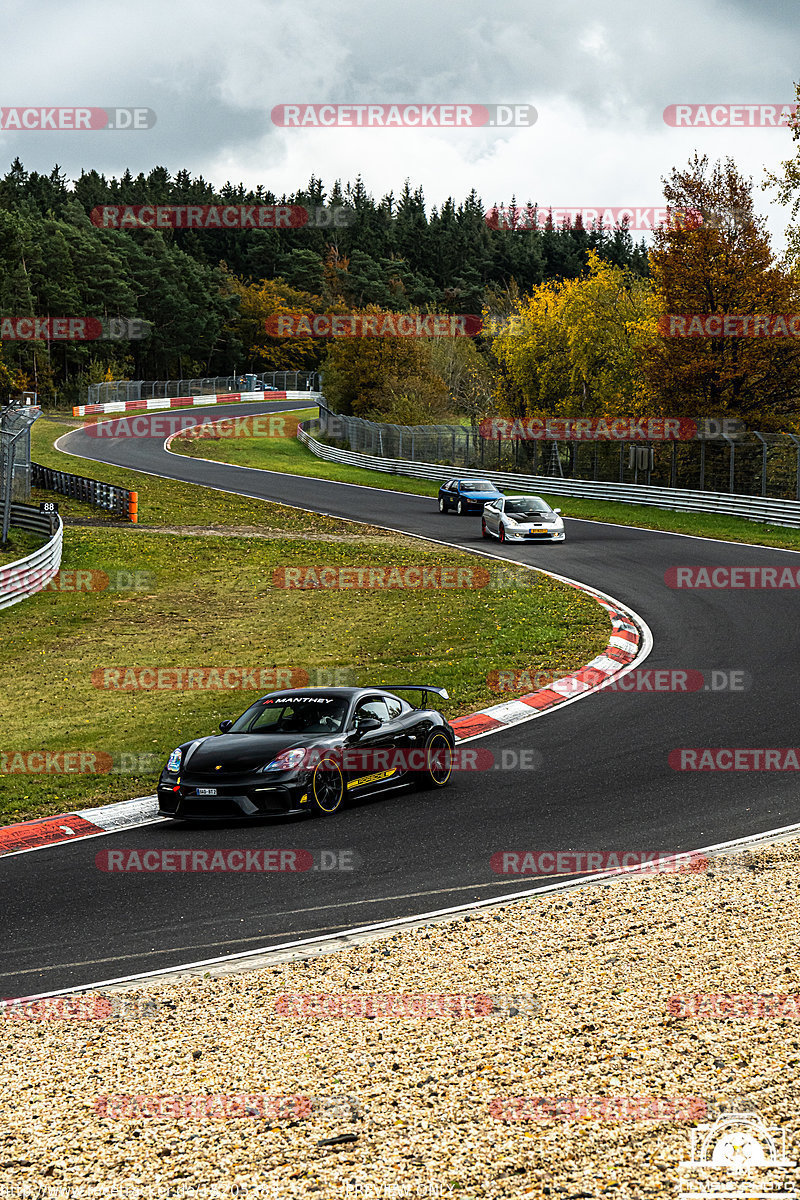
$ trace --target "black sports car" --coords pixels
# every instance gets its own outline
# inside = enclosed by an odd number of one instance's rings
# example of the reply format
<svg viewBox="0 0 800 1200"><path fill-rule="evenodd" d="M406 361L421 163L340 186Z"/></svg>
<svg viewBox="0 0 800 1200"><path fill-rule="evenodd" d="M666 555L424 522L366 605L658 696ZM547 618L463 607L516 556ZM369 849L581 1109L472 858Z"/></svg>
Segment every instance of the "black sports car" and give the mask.
<svg viewBox="0 0 800 1200"><path fill-rule="evenodd" d="M426 685L403 685L392 689L343 687L295 689L273 692L252 704L237 720L220 722L221 734L187 742L172 751L157 786L160 816L194 819L240 819L311 811L324 816L336 812L348 795L361 795L411 784L435 788L446 786L451 774L455 733L440 712L427 707L429 692L448 699L446 690ZM395 692L422 692L422 707L417 709Z"/></svg>

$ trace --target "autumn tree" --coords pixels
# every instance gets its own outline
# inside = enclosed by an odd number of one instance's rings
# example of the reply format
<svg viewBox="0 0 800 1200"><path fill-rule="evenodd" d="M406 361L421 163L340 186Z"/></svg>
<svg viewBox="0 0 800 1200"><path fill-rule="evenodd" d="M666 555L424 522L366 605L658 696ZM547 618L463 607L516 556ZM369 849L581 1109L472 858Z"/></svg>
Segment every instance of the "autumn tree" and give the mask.
<svg viewBox="0 0 800 1200"><path fill-rule="evenodd" d="M449 396L449 409L452 414L468 417L473 428L494 408L494 382L492 369L486 357L482 355L470 337L433 338L427 343L431 367L442 380Z"/></svg>
<svg viewBox="0 0 800 1200"><path fill-rule="evenodd" d="M800 261L800 225L797 220L800 209L800 123L799 110L789 122L792 138L795 143L795 156L782 162L783 174L779 175L768 172L762 188L776 188L778 201L785 205L791 204L791 214L793 221L787 231L788 257L796 267ZM796 100L800 101L800 82L795 87Z"/></svg>
<svg viewBox="0 0 800 1200"><path fill-rule="evenodd" d="M505 374L504 385L498 395L498 408L509 417L640 415L648 410L649 396L641 378L640 365L644 348L655 336L655 316L650 284L628 269L612 266L589 250L588 273L584 278L544 283L527 296L518 296L507 313L488 306L483 315L490 331L495 321L498 332L492 344L492 352Z"/></svg>
<svg viewBox="0 0 800 1200"><path fill-rule="evenodd" d="M655 231L650 263L658 315L733 314L773 315L797 313L798 291L796 275L777 262L771 251L764 219L754 214L750 182L740 176L731 158L709 170L708 158L695 155L686 170L675 170L664 182L665 197L673 219ZM674 416L729 416L742 419L755 429L778 429L797 413L800 399L800 350L795 339L733 336L697 337L666 336L672 323L662 321L663 337L649 344L643 362L643 372L663 414Z"/></svg>
<svg viewBox="0 0 800 1200"><path fill-rule="evenodd" d="M299 371L315 369L320 357L319 343L309 338L282 339L271 337L267 334L265 324L268 318L276 314L317 311L320 307L320 298L292 288L281 280L265 280L254 283L247 283L229 272L225 272L225 287L227 292L238 299L238 311L231 321L231 327L240 341L245 361L256 371Z"/></svg>
<svg viewBox="0 0 800 1200"><path fill-rule="evenodd" d="M447 386L432 364L429 340L424 337L334 338L322 366L323 390L335 411L405 424L442 422L452 410ZM376 305L361 310L363 315L381 314Z"/></svg>
<svg viewBox="0 0 800 1200"><path fill-rule="evenodd" d="M27 377L20 371L13 368L3 360L1 351L0 353L0 404L11 393L26 389L27 385Z"/></svg>

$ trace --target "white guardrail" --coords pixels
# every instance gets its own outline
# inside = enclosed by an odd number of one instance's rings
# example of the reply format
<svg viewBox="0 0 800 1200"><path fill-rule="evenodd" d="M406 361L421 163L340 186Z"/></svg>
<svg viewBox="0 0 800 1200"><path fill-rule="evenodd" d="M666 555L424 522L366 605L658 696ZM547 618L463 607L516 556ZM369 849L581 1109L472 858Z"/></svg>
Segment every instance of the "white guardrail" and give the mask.
<svg viewBox="0 0 800 1200"><path fill-rule="evenodd" d="M59 571L62 553L63 523L60 517L55 516L56 528L52 533L51 518L32 506L12 503L10 522L12 528L49 535L49 540L27 557L0 566L0 609L4 609L32 596L43 589Z"/></svg>
<svg viewBox="0 0 800 1200"><path fill-rule="evenodd" d="M528 492L535 490L551 495L561 495L657 507L676 511L701 512L738 516L752 521L800 529L800 502L772 498L621 483L589 481L486 470L462 469L452 466L385 458L336 448L317 441L306 428L316 422L310 421L297 428L297 438L317 456L327 461L362 467L386 473L431 480L446 480L454 478L487 478L501 489L514 488Z"/></svg>

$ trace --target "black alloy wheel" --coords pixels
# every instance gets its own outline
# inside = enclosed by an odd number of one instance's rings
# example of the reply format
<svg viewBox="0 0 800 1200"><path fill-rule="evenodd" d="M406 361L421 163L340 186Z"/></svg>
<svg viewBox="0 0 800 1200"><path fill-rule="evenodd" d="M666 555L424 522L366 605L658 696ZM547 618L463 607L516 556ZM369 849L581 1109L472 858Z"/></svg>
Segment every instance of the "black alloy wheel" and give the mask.
<svg viewBox="0 0 800 1200"><path fill-rule="evenodd" d="M418 787L425 789L436 789L444 787L450 779L453 767L453 748L446 734L440 730L434 730L427 737L424 749L425 759L425 767L420 771L415 773L415 781Z"/></svg>
<svg viewBox="0 0 800 1200"><path fill-rule="evenodd" d="M313 811L319 815L330 816L340 808L345 794L345 785L341 767L334 757L326 755L315 765L309 789L309 797Z"/></svg>

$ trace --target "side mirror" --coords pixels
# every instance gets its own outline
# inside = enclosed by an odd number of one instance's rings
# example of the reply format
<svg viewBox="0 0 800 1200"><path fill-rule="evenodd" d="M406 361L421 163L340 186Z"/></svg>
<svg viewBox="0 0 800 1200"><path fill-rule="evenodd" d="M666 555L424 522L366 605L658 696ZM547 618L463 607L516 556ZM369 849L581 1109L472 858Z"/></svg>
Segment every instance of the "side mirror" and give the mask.
<svg viewBox="0 0 800 1200"><path fill-rule="evenodd" d="M558 514L561 514L562 510L561 508L555 508L553 511Z"/></svg>
<svg viewBox="0 0 800 1200"><path fill-rule="evenodd" d="M355 732L355 736L360 737L366 733L375 731L381 728L382 722L378 719L374 717L368 717L357 722Z"/></svg>
<svg viewBox="0 0 800 1200"><path fill-rule="evenodd" d="M219 723L219 727L220 731L224 733L228 731L233 725L233 720L225 720Z"/></svg>

